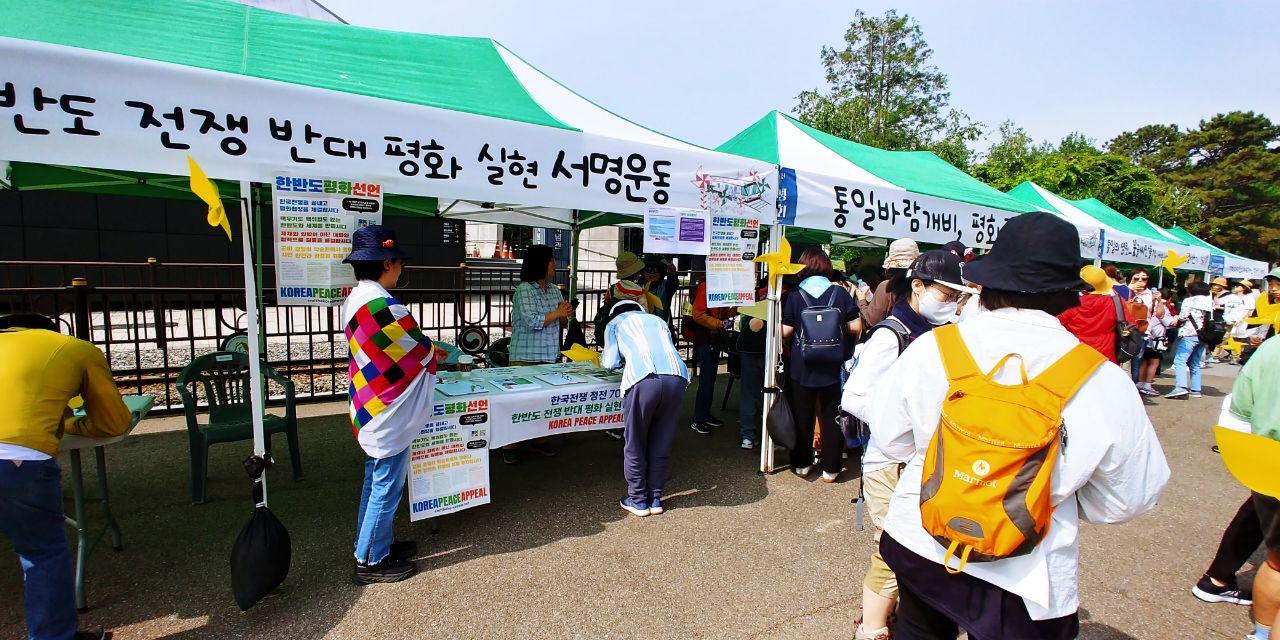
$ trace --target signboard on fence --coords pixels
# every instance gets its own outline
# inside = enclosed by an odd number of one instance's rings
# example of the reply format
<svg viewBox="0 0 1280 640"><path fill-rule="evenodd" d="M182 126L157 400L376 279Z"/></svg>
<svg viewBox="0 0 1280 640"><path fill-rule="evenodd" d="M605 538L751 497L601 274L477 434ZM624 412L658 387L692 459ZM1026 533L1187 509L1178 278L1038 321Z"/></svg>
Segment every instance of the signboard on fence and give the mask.
<svg viewBox="0 0 1280 640"><path fill-rule="evenodd" d="M275 177L272 186L275 220L275 243L277 304L284 306L333 306L341 304L357 282L351 267L341 262L351 251L351 234L358 228L382 222L382 185L372 182L304 176L279 175Z"/></svg>
<svg viewBox="0 0 1280 640"><path fill-rule="evenodd" d="M708 255L710 251L710 214L704 209L681 209L665 207L650 207L645 212L644 225L643 251L647 254L657 254Z"/></svg>
<svg viewBox="0 0 1280 640"><path fill-rule="evenodd" d="M490 401L484 398L452 400L446 397L435 405L433 418L421 430L410 446L409 480L410 516L414 521L459 511L490 502L489 471Z"/></svg>
<svg viewBox="0 0 1280 640"><path fill-rule="evenodd" d="M752 305L755 301L756 280L754 259L758 251L760 236L760 220L752 213L725 213L712 214L710 252L706 262L707 276L707 308L719 308Z"/></svg>

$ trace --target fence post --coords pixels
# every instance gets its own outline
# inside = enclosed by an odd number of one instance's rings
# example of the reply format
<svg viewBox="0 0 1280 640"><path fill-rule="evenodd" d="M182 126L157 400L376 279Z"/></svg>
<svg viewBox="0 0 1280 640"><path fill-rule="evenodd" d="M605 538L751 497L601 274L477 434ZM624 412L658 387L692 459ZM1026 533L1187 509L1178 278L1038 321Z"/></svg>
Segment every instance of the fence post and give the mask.
<svg viewBox="0 0 1280 640"><path fill-rule="evenodd" d="M88 304L88 280L82 277L72 278L72 288L74 296L74 308L73 312L74 326L74 331L77 338L92 342L89 322L90 314Z"/></svg>
<svg viewBox="0 0 1280 640"><path fill-rule="evenodd" d="M158 289L158 271L160 264L156 257L147 258L149 278L149 286L153 289L152 300L153 325L158 349L164 350L167 346L167 337L162 296L153 290Z"/></svg>

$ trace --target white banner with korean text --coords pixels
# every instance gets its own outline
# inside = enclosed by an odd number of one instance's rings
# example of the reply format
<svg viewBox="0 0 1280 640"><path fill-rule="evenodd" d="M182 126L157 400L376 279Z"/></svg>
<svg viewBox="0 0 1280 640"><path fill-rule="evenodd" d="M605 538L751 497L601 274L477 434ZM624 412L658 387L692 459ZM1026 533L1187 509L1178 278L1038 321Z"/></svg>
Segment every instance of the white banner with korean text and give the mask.
<svg viewBox="0 0 1280 640"><path fill-rule="evenodd" d="M776 204L776 167L768 163L677 144L665 146L430 107L71 47L0 37L0 59L12 61L0 81L0 159L187 176L186 156L190 153L213 179L252 180L281 173L357 177L380 184L387 193L639 214L652 205L705 209L706 198L731 198L772 223Z"/></svg>

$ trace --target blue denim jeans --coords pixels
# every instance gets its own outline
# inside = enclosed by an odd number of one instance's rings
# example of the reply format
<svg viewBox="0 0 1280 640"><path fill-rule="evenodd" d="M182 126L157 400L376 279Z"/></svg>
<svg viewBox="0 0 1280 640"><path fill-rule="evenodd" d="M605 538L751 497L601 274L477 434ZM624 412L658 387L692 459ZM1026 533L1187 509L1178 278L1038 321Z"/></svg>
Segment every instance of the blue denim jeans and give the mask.
<svg viewBox="0 0 1280 640"><path fill-rule="evenodd" d="M711 406L714 400L714 395L716 380L718 374L720 353L709 344L700 342L694 344L694 353L698 368L698 389L696 393L694 411L692 418L694 422L702 422L708 419L711 414Z"/></svg>
<svg viewBox="0 0 1280 640"><path fill-rule="evenodd" d="M64 530L64 517L60 468L54 458L40 461L24 461L20 464L7 460L0 460L0 530L11 542L18 555L24 576L25 616L30 640L67 640L74 636L78 623L74 597L74 583L68 544Z"/></svg>
<svg viewBox="0 0 1280 640"><path fill-rule="evenodd" d="M1192 392L1201 392L1201 367L1205 346L1197 337L1189 337L1183 336L1178 341L1174 358L1175 386L1180 389L1186 389Z"/></svg>
<svg viewBox="0 0 1280 640"><path fill-rule="evenodd" d="M764 354L743 353L740 357L741 366L740 373L741 384L739 402L740 439L749 440L757 443L761 441L762 420L761 415L765 361Z"/></svg>
<svg viewBox="0 0 1280 640"><path fill-rule="evenodd" d="M388 556L393 538L393 522L395 514L405 490L409 457L409 448L389 458L366 458L364 483L359 506L355 550L355 560L368 564L376 564Z"/></svg>
<svg viewBox="0 0 1280 640"><path fill-rule="evenodd" d="M1146 344L1144 341L1130 363L1131 375L1132 380L1136 383L1140 381L1140 375L1143 359L1143 355L1146 349Z"/></svg>

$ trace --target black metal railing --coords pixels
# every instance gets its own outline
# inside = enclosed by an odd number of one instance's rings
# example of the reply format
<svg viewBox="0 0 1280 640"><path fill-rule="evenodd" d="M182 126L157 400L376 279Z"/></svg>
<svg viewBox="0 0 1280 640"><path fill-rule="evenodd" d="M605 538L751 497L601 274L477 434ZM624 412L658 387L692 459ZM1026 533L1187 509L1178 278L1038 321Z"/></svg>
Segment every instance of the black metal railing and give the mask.
<svg viewBox="0 0 1280 640"><path fill-rule="evenodd" d="M179 373L194 357L220 349L227 340L245 331L245 306L241 264L0 263L0 312L34 311L57 319L64 331L90 341L104 351L123 393L150 393L157 398L156 412L179 411L182 405L175 386ZM455 344L462 329L480 328L492 342L510 334L511 295L519 281L519 268L409 267L395 292L432 339ZM345 397L347 386L347 351L339 307L276 307L270 264L264 271L264 306L262 310L266 363L294 381L298 401L324 401ZM578 271L577 315L589 342L594 342L590 323L615 275L611 270ZM689 292L681 289L672 304L676 323ZM566 285L570 276L566 270L558 275L558 284Z"/></svg>

